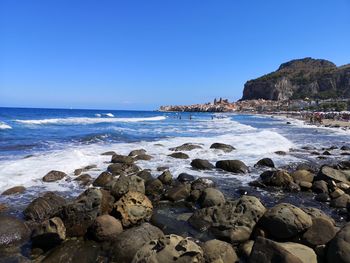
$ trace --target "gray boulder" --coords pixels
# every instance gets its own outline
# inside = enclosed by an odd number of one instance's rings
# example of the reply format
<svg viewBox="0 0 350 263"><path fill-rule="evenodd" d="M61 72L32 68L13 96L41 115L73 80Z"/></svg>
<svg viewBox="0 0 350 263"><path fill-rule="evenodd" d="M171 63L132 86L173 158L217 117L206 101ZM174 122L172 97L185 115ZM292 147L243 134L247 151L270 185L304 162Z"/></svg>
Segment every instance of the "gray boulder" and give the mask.
<svg viewBox="0 0 350 263"><path fill-rule="evenodd" d="M67 174L63 172L54 170L51 171L44 176L42 180L45 182L54 182L62 179L67 176Z"/></svg>
<svg viewBox="0 0 350 263"><path fill-rule="evenodd" d="M47 192L41 197L39 197L33 200L27 207L24 211L24 215L26 220L41 221L53 217L59 213L62 209L62 207L66 204L66 200L52 192Z"/></svg>
<svg viewBox="0 0 350 263"><path fill-rule="evenodd" d="M186 143L182 145L177 147L169 148L170 151L190 151L196 149L201 149L202 147L198 145L190 143Z"/></svg>
<svg viewBox="0 0 350 263"><path fill-rule="evenodd" d="M216 167L207 160L199 159L196 159L192 160L191 164L190 164L193 168L201 170L209 170L215 168L213 167Z"/></svg>
<svg viewBox="0 0 350 263"><path fill-rule="evenodd" d="M229 243L215 239L205 242L202 247L202 248L204 252L205 262L229 263L233 263L238 262L239 259L235 251L231 245Z"/></svg>
<svg viewBox="0 0 350 263"><path fill-rule="evenodd" d="M303 232L312 226L312 221L311 217L299 208L293 205L286 203L281 203L269 209L264 215L259 222L259 225L264 229L272 236L278 239L285 239L294 237Z"/></svg>
<svg viewBox="0 0 350 263"><path fill-rule="evenodd" d="M327 262L334 263L332 262L343 263L350 263L350 223L347 223L336 235L334 239L330 242L329 247L327 253Z"/></svg>
<svg viewBox="0 0 350 263"><path fill-rule="evenodd" d="M167 155L173 158L180 159L187 159L190 157L186 154L181 152L177 152Z"/></svg>
<svg viewBox="0 0 350 263"><path fill-rule="evenodd" d="M238 160L222 160L217 162L216 163L216 168L222 169L222 170L235 173L246 173L248 172L248 168L242 161Z"/></svg>
<svg viewBox="0 0 350 263"><path fill-rule="evenodd" d="M253 246L249 259L249 263L317 263L317 257L314 251L310 248L306 246L296 243L289 242L283 243L276 242L262 237L258 237Z"/></svg>
<svg viewBox="0 0 350 263"><path fill-rule="evenodd" d="M251 196L244 196L234 201L226 201L226 203L220 206L215 206L207 208L203 208L195 211L188 221L195 228L200 231L204 231L209 230L218 239L228 240L232 243L240 243L248 240L256 224L266 211L265 207L261 203L258 198Z"/></svg>
<svg viewBox="0 0 350 263"><path fill-rule="evenodd" d="M11 247L19 246L24 244L29 238L30 232L28 228L24 223L24 222L14 217L10 216L1 215L0 218L0 251L1 253L1 249Z"/></svg>
<svg viewBox="0 0 350 263"><path fill-rule="evenodd" d="M97 217L92 225L89 230L89 231L92 235L97 241L111 241L115 240L118 235L123 231L123 227L120 221L117 219L107 214L105 214Z"/></svg>
<svg viewBox="0 0 350 263"><path fill-rule="evenodd" d="M118 235L114 241L111 248L111 259L113 262L124 263L130 263L133 259L137 251L144 245L152 240L156 240L164 236L163 232L158 228L148 223L143 223L142 225L128 229Z"/></svg>
<svg viewBox="0 0 350 263"><path fill-rule="evenodd" d="M158 239L159 240L153 240L147 243L137 251L131 263L141 263L145 262L160 263L182 262L197 263L204 263L203 251L201 247L194 242L188 238L184 238L180 236L171 234L173 235L167 235Z"/></svg>
<svg viewBox="0 0 350 263"><path fill-rule="evenodd" d="M232 146L227 144L221 143L213 143L210 147L210 149L218 149L223 151L227 153L232 151L236 149Z"/></svg>
<svg viewBox="0 0 350 263"><path fill-rule="evenodd" d="M208 207L213 206L220 205L225 203L225 198L222 192L214 188L207 188L205 189L204 189L200 198L199 202L202 208L203 207Z"/></svg>
<svg viewBox="0 0 350 263"><path fill-rule="evenodd" d="M145 187L144 180L139 177L135 175L127 176L121 175L111 186L111 194L117 199L118 199L125 194L130 191L139 192L144 194L145 192Z"/></svg>

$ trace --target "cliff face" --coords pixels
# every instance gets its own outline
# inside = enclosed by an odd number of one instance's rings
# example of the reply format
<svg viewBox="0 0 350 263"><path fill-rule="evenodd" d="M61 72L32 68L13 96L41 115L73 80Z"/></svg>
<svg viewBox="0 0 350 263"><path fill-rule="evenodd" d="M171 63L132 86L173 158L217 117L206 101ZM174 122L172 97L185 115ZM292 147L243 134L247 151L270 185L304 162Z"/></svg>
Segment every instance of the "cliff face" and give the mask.
<svg viewBox="0 0 350 263"><path fill-rule="evenodd" d="M289 62L282 64L277 71L268 74L254 80L251 80L245 83L242 100L262 99L271 100L304 99L305 97L311 98L318 98L323 99L339 97L346 98L350 98L350 65L338 67L330 61L310 58L304 58L306 59L293 60Z"/></svg>

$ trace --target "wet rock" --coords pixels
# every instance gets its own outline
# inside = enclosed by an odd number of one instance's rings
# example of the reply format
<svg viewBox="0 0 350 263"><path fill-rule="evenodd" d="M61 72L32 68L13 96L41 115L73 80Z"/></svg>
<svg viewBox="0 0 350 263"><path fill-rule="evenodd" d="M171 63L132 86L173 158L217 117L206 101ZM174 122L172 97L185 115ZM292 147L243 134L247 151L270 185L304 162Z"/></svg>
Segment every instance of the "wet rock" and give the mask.
<svg viewBox="0 0 350 263"><path fill-rule="evenodd" d="M229 263L233 263L238 262L238 258L236 253L230 244L226 242L215 239L205 242L202 247L202 248L204 252L205 262Z"/></svg>
<svg viewBox="0 0 350 263"><path fill-rule="evenodd" d="M202 192L203 191L197 190L192 190L190 194L190 195L187 200L191 202L195 202L198 201L201 196Z"/></svg>
<svg viewBox="0 0 350 263"><path fill-rule="evenodd" d="M113 262L124 263L130 263L134 257L137 251L144 245L150 241L158 239L163 237L163 232L158 228L148 223L144 223L138 227L134 227L127 230L118 235L113 243L111 251L111 259Z"/></svg>
<svg viewBox="0 0 350 263"><path fill-rule="evenodd" d="M138 171L137 176L144 180L145 183L154 179L150 171L148 170L143 170L139 172Z"/></svg>
<svg viewBox="0 0 350 263"><path fill-rule="evenodd" d="M140 161L138 160L148 161L152 159L153 157L150 155L145 154L141 154L139 155L138 155L134 157L134 161Z"/></svg>
<svg viewBox="0 0 350 263"><path fill-rule="evenodd" d="M89 230L93 236L97 241L111 241L115 240L118 235L123 231L123 227L120 221L117 219L109 215L105 214L105 215L98 216L94 222Z"/></svg>
<svg viewBox="0 0 350 263"><path fill-rule="evenodd" d="M10 216L0 215L0 250L6 248L10 247L19 246L25 243L29 238L30 232L26 225L25 226L24 222L14 217Z"/></svg>
<svg viewBox="0 0 350 263"><path fill-rule="evenodd" d="M53 171L51 171L44 176L42 180L45 182L54 182L62 179L67 176L67 174L63 172L59 171L51 170Z"/></svg>
<svg viewBox="0 0 350 263"><path fill-rule="evenodd" d="M323 180L318 180L320 181L315 181L313 182L313 186L312 188L315 193L327 193L328 195L328 187L327 182Z"/></svg>
<svg viewBox="0 0 350 263"><path fill-rule="evenodd" d="M293 181L293 179L289 174L287 171L281 170L277 170L279 171L267 171L263 172L260 176L261 179L264 184L269 186L286 187L290 185Z"/></svg>
<svg viewBox="0 0 350 263"><path fill-rule="evenodd" d="M117 199L118 199L122 196L130 191L137 192L141 192L139 193L145 194L145 187L144 180L139 177L135 175L127 176L122 175L112 184L111 189L111 194Z"/></svg>
<svg viewBox="0 0 350 263"><path fill-rule="evenodd" d="M168 156L178 159L187 159L190 157L186 154L181 152L177 152L173 153L168 155Z"/></svg>
<svg viewBox="0 0 350 263"><path fill-rule="evenodd" d="M347 146L345 145L340 148L342 151L350 151L350 146Z"/></svg>
<svg viewBox="0 0 350 263"><path fill-rule="evenodd" d="M121 155L117 154L114 154L112 157L111 162L114 163L128 164L130 164L128 165L133 164L134 160L132 157L128 156Z"/></svg>
<svg viewBox="0 0 350 263"><path fill-rule="evenodd" d="M242 161L238 160L224 160L216 162L216 168L222 169L222 170L235 173L246 173L248 172L248 168Z"/></svg>
<svg viewBox="0 0 350 263"><path fill-rule="evenodd" d="M193 161L192 159L191 165L193 168L203 170L209 170L214 168L214 164L213 166L208 160L198 159L194 159Z"/></svg>
<svg viewBox="0 0 350 263"><path fill-rule="evenodd" d="M114 206L117 213L120 217L122 223L124 227L141 223L145 221L149 221L152 215L153 207L151 201L143 194L139 192L129 192L124 195L116 202Z"/></svg>
<svg viewBox="0 0 350 263"><path fill-rule="evenodd" d="M93 186L105 188L111 183L113 179L113 175L111 173L107 172L102 172L95 180L93 183Z"/></svg>
<svg viewBox="0 0 350 263"><path fill-rule="evenodd" d="M317 257L314 251L310 248L306 246L296 243L289 242L283 243L276 242L271 240L260 237L258 237L254 244L251 254L249 258L249 262L253 263L313 263L317 263Z"/></svg>
<svg viewBox="0 0 350 263"><path fill-rule="evenodd" d="M276 151L275 154L282 156L284 156L288 154L284 151Z"/></svg>
<svg viewBox="0 0 350 263"><path fill-rule="evenodd" d="M342 195L337 198L331 200L330 205L331 207L340 208L346 208L350 202L350 196L348 194L344 194Z"/></svg>
<svg viewBox="0 0 350 263"><path fill-rule="evenodd" d="M225 203L225 198L223 194L218 190L214 188L207 188L203 190L201 197L199 201L201 207L208 207L213 206L220 205Z"/></svg>
<svg viewBox="0 0 350 263"><path fill-rule="evenodd" d="M60 215L66 227L66 232L68 237L77 236L83 236L95 220L97 216L109 213L111 210L113 205L114 199L107 191L99 189L93 188L89 188L72 202L64 206Z"/></svg>
<svg viewBox="0 0 350 263"><path fill-rule="evenodd" d="M191 189L191 185L187 184L181 184L176 186L166 191L165 196L165 198L171 201L177 201L187 199L190 195Z"/></svg>
<svg viewBox="0 0 350 263"><path fill-rule="evenodd" d="M130 152L128 156L134 157L139 155L143 155L146 154L147 151L144 149L136 149L138 150L134 150Z"/></svg>
<svg viewBox="0 0 350 263"><path fill-rule="evenodd" d="M171 173L169 173L171 172L167 170L165 171L159 176L158 175L158 179L164 184L169 185L172 183L173 177Z"/></svg>
<svg viewBox="0 0 350 263"><path fill-rule="evenodd" d="M19 194L23 193L26 189L25 187L21 186L16 186L11 188L10 188L6 190L1 194L4 195L8 195Z"/></svg>
<svg viewBox="0 0 350 263"><path fill-rule="evenodd" d="M177 177L177 181L184 183L187 182L191 182L195 180L195 177L192 175L186 173L182 173Z"/></svg>
<svg viewBox="0 0 350 263"><path fill-rule="evenodd" d="M321 202L329 202L330 200L330 198L328 194L326 193L320 193L315 196L315 200Z"/></svg>
<svg viewBox="0 0 350 263"><path fill-rule="evenodd" d="M333 225L335 225L335 223L334 219L333 219L322 211L322 210L312 207L303 207L302 210L306 213L313 219L318 218L322 218L327 220L331 222L332 222Z"/></svg>
<svg viewBox="0 0 350 263"><path fill-rule="evenodd" d="M47 263L77 263L75 262L84 263L92 263L99 262L98 260L100 253L100 248L96 242L92 241L85 241L81 239L71 239L64 242L56 248L48 253L40 262Z"/></svg>
<svg viewBox="0 0 350 263"><path fill-rule="evenodd" d="M173 262L190 262L195 263L200 262L204 262L203 249L194 242L188 238L184 238L180 236L171 234L173 235L167 235L158 239L159 240L153 240L147 243L137 251L132 261L132 263L150 262L154 263Z"/></svg>
<svg viewBox="0 0 350 263"><path fill-rule="evenodd" d="M314 246L327 244L331 239L333 239L336 234L337 230L336 229L331 221L324 218L313 218L312 221L312 225L303 235L303 241L308 245L314 247Z"/></svg>
<svg viewBox="0 0 350 263"><path fill-rule="evenodd" d="M306 170L296 170L298 171L294 171L291 175L295 182L297 182L297 183L302 181L312 183L314 178L314 176L310 171Z"/></svg>
<svg viewBox="0 0 350 263"><path fill-rule="evenodd" d="M230 152L236 149L232 146L227 144L219 143L214 143L209 147L212 149L218 149L223 151L227 153L228 152Z"/></svg>
<svg viewBox="0 0 350 263"><path fill-rule="evenodd" d="M312 150L316 150L316 147L309 145L301 147L301 149L309 151Z"/></svg>
<svg viewBox="0 0 350 263"><path fill-rule="evenodd" d="M332 192L330 193L330 197L333 199L337 198L344 194L344 191L339 188L337 188Z"/></svg>
<svg viewBox="0 0 350 263"><path fill-rule="evenodd" d="M343 263L349 263L350 261L350 223L347 223L336 235L334 239L330 242L327 253L327 262L334 263L332 262Z"/></svg>
<svg viewBox="0 0 350 263"><path fill-rule="evenodd" d="M306 191L312 188L312 184L311 182L299 181L299 185L302 190L305 191Z"/></svg>
<svg viewBox="0 0 350 263"><path fill-rule="evenodd" d="M74 175L79 175L83 172L85 172L92 169L97 168L97 166L95 165L89 165L82 168L78 169L77 168L74 172Z"/></svg>
<svg viewBox="0 0 350 263"><path fill-rule="evenodd" d="M62 208L66 203L65 199L59 196L52 192L47 192L41 197L39 197L33 200L27 207L24 211L24 215L27 220L40 221L53 217L59 213L62 209Z"/></svg>
<svg viewBox="0 0 350 263"><path fill-rule="evenodd" d="M145 191L146 195L154 197L159 195L162 194L163 190L164 187L162 182L158 179L154 179L149 181L145 184Z"/></svg>
<svg viewBox="0 0 350 263"><path fill-rule="evenodd" d="M270 235L278 239L285 239L294 237L308 229L312 224L311 217L299 208L293 205L286 203L281 203L269 209L260 220L259 224L263 229L267 230Z"/></svg>
<svg viewBox="0 0 350 263"><path fill-rule="evenodd" d="M243 259L248 259L251 253L254 243L254 241L253 240L249 240L245 242L241 244L240 243L239 249L239 253ZM244 261L244 262L248 262L246 261L248 260Z"/></svg>
<svg viewBox="0 0 350 263"><path fill-rule="evenodd" d="M78 181L79 183L83 185L87 185L91 184L92 178L89 174L83 174L74 179L74 181Z"/></svg>
<svg viewBox="0 0 350 263"><path fill-rule="evenodd" d="M191 183L191 189L194 190L199 190L201 191L209 187L214 187L215 185L215 184L212 180L205 178L199 178L197 179Z"/></svg>
<svg viewBox="0 0 350 263"><path fill-rule="evenodd" d="M220 206L215 206L207 208L203 208L195 211L189 220L189 223L198 230L203 231L209 230L218 239L228 240L232 243L239 243L248 240L258 220L262 217L266 210L265 208L257 198L252 196L244 196L234 201L226 201L226 203Z"/></svg>
<svg viewBox="0 0 350 263"><path fill-rule="evenodd" d="M66 236L66 229L62 220L58 217L54 217L43 222L33 230L32 237L32 241L33 247L40 248L46 251L58 245L63 241L65 240Z"/></svg>
<svg viewBox="0 0 350 263"><path fill-rule="evenodd" d="M202 147L198 145L190 143L186 143L182 145L177 147L169 148L170 151L190 151L196 149L201 149Z"/></svg>
<svg viewBox="0 0 350 263"><path fill-rule="evenodd" d="M260 160L254 165L257 167L267 167L274 168L275 166L273 161L271 160L273 159L268 158L264 158Z"/></svg>
<svg viewBox="0 0 350 263"><path fill-rule="evenodd" d="M117 153L113 151L108 151L100 154L102 155L106 155L107 156L111 155L111 156Z"/></svg>
<svg viewBox="0 0 350 263"><path fill-rule="evenodd" d="M8 209L7 205L0 203L0 213Z"/></svg>
<svg viewBox="0 0 350 263"><path fill-rule="evenodd" d="M326 151L323 152L322 155L332 155L330 152L326 150Z"/></svg>
<svg viewBox="0 0 350 263"><path fill-rule="evenodd" d="M318 175L319 179L328 180L333 180L337 182L341 182L345 183L350 184L350 170L338 170L328 166L323 166L320 170Z"/></svg>
<svg viewBox="0 0 350 263"><path fill-rule="evenodd" d="M162 167L157 167L157 171L162 171L169 170L169 167L167 166L160 166Z"/></svg>
<svg viewBox="0 0 350 263"><path fill-rule="evenodd" d="M140 171L140 169L137 165L133 164L119 163L115 163L108 166L107 170L114 175L125 175L134 174Z"/></svg>

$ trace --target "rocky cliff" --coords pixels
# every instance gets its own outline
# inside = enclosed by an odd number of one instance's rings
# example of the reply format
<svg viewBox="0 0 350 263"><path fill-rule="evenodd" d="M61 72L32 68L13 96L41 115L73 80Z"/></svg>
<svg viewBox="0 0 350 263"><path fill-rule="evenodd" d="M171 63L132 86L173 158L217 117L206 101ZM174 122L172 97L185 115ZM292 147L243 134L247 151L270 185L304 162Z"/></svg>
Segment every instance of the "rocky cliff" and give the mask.
<svg viewBox="0 0 350 263"><path fill-rule="evenodd" d="M294 60L283 64L279 67L277 71L268 74L256 79L246 82L244 88L242 100L262 99L271 100L285 100L292 99L317 98L321 99L334 98L350 98L350 64L338 68L334 63L326 60L307 58Z"/></svg>

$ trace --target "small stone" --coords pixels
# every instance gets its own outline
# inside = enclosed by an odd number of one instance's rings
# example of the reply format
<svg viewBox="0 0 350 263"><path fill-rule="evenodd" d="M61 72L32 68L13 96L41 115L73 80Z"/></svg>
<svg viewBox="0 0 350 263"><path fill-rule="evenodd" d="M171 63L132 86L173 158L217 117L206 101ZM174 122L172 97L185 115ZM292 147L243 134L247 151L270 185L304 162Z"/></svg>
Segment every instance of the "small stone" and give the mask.
<svg viewBox="0 0 350 263"><path fill-rule="evenodd" d="M344 191L339 188L335 189L331 194L330 192L330 197L333 199L335 199L339 197L344 194L345 194Z"/></svg>
<svg viewBox="0 0 350 263"><path fill-rule="evenodd" d="M163 184L167 184L168 185L172 183L173 177L171 173L169 172L171 171L166 170L168 171L164 171L158 178Z"/></svg>
<svg viewBox="0 0 350 263"><path fill-rule="evenodd" d="M1 194L4 195L8 195L19 194L23 193L26 189L25 187L21 186L16 186L11 188L10 188L6 190Z"/></svg>
<svg viewBox="0 0 350 263"><path fill-rule="evenodd" d="M63 172L59 171L51 170L53 171L51 171L44 176L42 180L45 182L53 182L63 179L66 175L67 177L67 174Z"/></svg>
<svg viewBox="0 0 350 263"><path fill-rule="evenodd" d="M186 154L181 152L177 152L167 155L173 158L180 159L187 159L190 157Z"/></svg>
<svg viewBox="0 0 350 263"><path fill-rule="evenodd" d="M194 159L193 161L192 159L191 165L193 168L203 170L209 170L214 168L216 167L207 160L199 159Z"/></svg>

